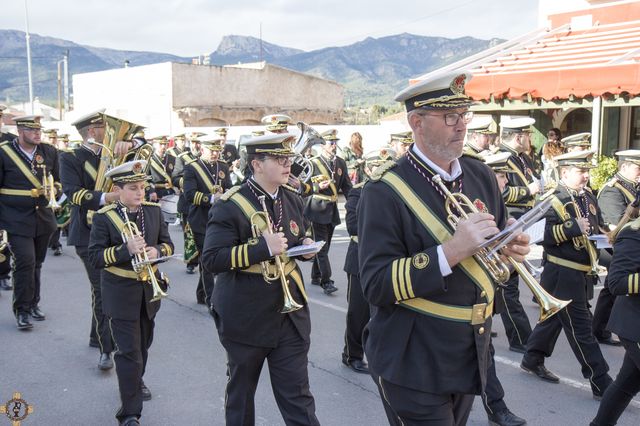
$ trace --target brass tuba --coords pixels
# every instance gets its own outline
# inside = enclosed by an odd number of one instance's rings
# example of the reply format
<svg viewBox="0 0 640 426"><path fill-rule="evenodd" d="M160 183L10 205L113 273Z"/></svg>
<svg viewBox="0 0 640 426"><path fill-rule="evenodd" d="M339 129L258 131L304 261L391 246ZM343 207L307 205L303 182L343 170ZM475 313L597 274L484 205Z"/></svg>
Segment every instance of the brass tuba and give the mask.
<svg viewBox="0 0 640 426"><path fill-rule="evenodd" d="M324 144L324 140L320 134L315 129L303 122L298 122L296 126L300 129L301 133L293 148L296 155L293 161L291 172L296 177L302 182L307 182L313 174L313 166L310 160L304 156L305 152L313 146L319 144Z"/></svg>
<svg viewBox="0 0 640 426"><path fill-rule="evenodd" d="M139 281L150 283L153 290L153 294L151 302L158 301L167 296L167 293L162 290L157 280L152 264L147 255L146 250L141 253L138 253L133 256L131 261L134 272L137 274ZM125 244L135 236L141 235L137 226L137 225L129 220L127 212L124 208L125 226L121 234L124 244Z"/></svg>
<svg viewBox="0 0 640 426"><path fill-rule="evenodd" d="M536 280L522 263L516 261L508 255L507 260L512 266L532 292L540 307L540 311L539 322L542 322L559 312L569 304L571 300L560 300L547 293L541 285ZM463 219L467 219L469 214L479 212L476 207L467 196L461 193L451 193L442 181L440 175L435 175L432 179L439 187L446 197L445 202L445 209L448 215L447 219L450 225L456 230L459 221ZM489 248L481 248L474 256L476 259L498 284L502 284L508 280L510 274L508 266L501 260L497 253L492 254Z"/></svg>
<svg viewBox="0 0 640 426"><path fill-rule="evenodd" d="M144 127L140 125L102 113L105 126L103 141L100 143L96 141L88 141L92 145L99 145L102 149L100 163L96 175L94 190L106 193L111 192L112 188L112 183L110 179L106 178L105 174L110 169L124 163L134 155L136 151L134 150L119 158L116 159L113 152L118 141L130 141L137 132L141 131ZM91 225L94 211L90 210L87 213L87 221Z"/></svg>
<svg viewBox="0 0 640 426"><path fill-rule="evenodd" d="M293 298L289 289L289 280L285 272L283 262L280 255L275 255L275 271L269 261L264 261L260 263L261 266L263 279L268 283L279 279L282 287L284 299L283 307L280 313L289 313L301 309L303 305L298 304ZM250 219L252 230L252 234L254 238L258 238L264 233L273 233L272 224L265 203L265 196L258 196L263 211L254 212Z"/></svg>

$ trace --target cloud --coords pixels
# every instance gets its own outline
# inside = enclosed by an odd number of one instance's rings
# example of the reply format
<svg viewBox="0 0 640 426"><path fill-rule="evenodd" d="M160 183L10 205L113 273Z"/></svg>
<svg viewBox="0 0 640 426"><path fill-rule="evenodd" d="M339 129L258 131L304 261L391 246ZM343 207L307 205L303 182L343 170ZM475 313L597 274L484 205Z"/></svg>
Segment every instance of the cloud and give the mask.
<svg viewBox="0 0 640 426"><path fill-rule="evenodd" d="M280 45L308 50L354 43L369 36L378 37L406 32L415 34L451 37L471 36L485 39L494 37L509 38L525 33L537 26L537 0L462 0L446 2L439 0L401 0L397 1L335 0L320 1L282 0L259 1L253 0L214 1L200 0L110 0L84 0L80 2L69 0L28 0L30 29L32 33L66 39L82 44L128 50L143 50L171 53L183 56L192 56L213 51L223 36L229 34L259 36L261 22L264 40ZM24 30L24 0L16 0L4 3L0 16L0 28Z"/></svg>

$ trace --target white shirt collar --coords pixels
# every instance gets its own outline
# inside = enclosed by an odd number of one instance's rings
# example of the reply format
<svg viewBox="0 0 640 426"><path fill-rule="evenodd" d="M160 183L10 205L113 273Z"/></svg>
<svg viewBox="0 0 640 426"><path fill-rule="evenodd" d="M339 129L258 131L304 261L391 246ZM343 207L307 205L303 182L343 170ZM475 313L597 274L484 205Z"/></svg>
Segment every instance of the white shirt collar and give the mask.
<svg viewBox="0 0 640 426"><path fill-rule="evenodd" d="M26 151L21 147L19 143L17 145L20 150L32 161L37 150L37 147L30 153Z"/></svg>
<svg viewBox="0 0 640 426"><path fill-rule="evenodd" d="M414 142L412 149L414 153L436 173L440 175L444 181L452 182L463 174L462 173L461 167L458 159L456 158L451 164L451 174L445 171L437 165L430 160L424 153L423 154Z"/></svg>

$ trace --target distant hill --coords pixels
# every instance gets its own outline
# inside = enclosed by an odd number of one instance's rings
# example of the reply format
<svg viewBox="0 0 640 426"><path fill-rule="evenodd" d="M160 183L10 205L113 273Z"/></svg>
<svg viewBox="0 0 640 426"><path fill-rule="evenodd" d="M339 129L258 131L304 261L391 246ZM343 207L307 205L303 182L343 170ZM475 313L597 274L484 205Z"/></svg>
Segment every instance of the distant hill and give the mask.
<svg viewBox="0 0 640 426"><path fill-rule="evenodd" d="M225 36L210 57L210 63L218 65L252 62L262 60L294 70L336 81L344 85L346 90L345 105L393 104L393 94L407 83L408 79L455 61L500 43L500 39L483 40L467 37L453 39L403 34L377 38L370 38L344 47L329 47L308 52L269 43L253 37L234 35ZM68 48L70 55L70 74L88 72L122 67L126 59L133 66L169 61L178 62L191 62L191 58L160 53L127 51L86 46L64 40L31 34L34 92L43 101L57 99L57 62ZM13 102L27 100L28 90L24 32L0 29L0 100L10 97Z"/></svg>

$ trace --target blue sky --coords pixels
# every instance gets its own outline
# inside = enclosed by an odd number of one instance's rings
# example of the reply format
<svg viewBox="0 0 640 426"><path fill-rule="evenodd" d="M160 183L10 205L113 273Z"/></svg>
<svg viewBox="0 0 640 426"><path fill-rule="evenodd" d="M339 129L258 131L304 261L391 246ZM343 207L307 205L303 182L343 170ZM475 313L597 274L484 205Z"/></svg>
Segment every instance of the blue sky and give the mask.
<svg viewBox="0 0 640 426"><path fill-rule="evenodd" d="M263 40L280 45L307 50L350 44L368 37L379 37L406 32L421 35L451 37L471 36L486 39L494 37L509 38L525 33L537 27L537 0L325 0L223 0L27 0L30 32L70 40L81 44L119 49L155 51L187 56L213 52L224 35L233 34L259 36L261 22ZM5 0L0 11L0 29L25 29L24 0Z"/></svg>

